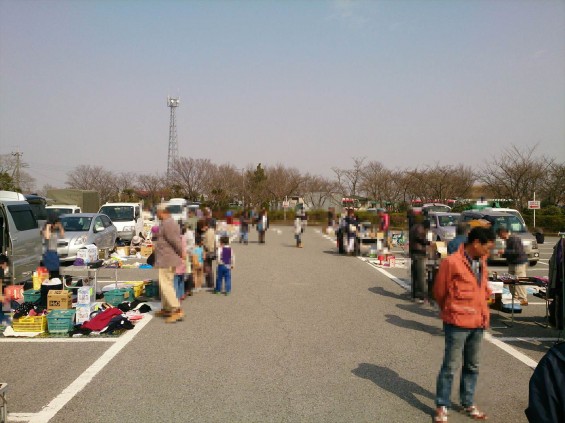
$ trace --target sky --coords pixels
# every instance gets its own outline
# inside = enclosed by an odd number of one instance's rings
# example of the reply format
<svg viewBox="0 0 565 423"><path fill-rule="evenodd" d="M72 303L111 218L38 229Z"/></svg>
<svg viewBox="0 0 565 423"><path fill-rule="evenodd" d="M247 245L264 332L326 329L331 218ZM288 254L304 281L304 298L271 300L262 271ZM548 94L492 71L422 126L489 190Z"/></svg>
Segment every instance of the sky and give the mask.
<svg viewBox="0 0 565 423"><path fill-rule="evenodd" d="M176 114L180 157L208 158L217 164L230 163L239 168L280 163L312 174L333 177L332 167L351 168L353 156L379 161L392 170L438 164L479 166L513 145L523 149L537 144L537 153L565 162L565 0L473 0L303 1L235 0L231 1L37 0L0 0L0 155L20 151L39 189L45 184L64 187L67 172L82 164L98 165L115 172L157 173L166 171L169 130L168 95L181 97Z"/></svg>

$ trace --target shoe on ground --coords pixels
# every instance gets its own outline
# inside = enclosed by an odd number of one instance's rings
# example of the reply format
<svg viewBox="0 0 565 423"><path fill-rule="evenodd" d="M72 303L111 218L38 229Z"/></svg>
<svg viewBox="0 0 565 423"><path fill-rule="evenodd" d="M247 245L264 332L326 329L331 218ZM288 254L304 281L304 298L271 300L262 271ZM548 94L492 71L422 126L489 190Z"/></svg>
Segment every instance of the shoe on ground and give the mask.
<svg viewBox="0 0 565 423"><path fill-rule="evenodd" d="M183 319L184 317L184 313L183 311L179 309L171 314L170 316L165 319L165 323L174 323Z"/></svg>
<svg viewBox="0 0 565 423"><path fill-rule="evenodd" d="M230 292L225 292L224 295L226 296L230 295Z"/></svg>
<svg viewBox="0 0 565 423"><path fill-rule="evenodd" d="M157 311L153 314L157 317L168 317L173 313L169 310L162 309Z"/></svg>
<svg viewBox="0 0 565 423"><path fill-rule="evenodd" d="M528 300L521 300L520 303L520 305L525 306L529 305L528 304Z"/></svg>
<svg viewBox="0 0 565 423"><path fill-rule="evenodd" d="M217 295L220 294L220 291L213 290L215 291L213 293Z"/></svg>
<svg viewBox="0 0 565 423"><path fill-rule="evenodd" d="M445 406L441 406L437 408L436 409L433 421L437 423L446 422L448 422L448 412L446 407Z"/></svg>

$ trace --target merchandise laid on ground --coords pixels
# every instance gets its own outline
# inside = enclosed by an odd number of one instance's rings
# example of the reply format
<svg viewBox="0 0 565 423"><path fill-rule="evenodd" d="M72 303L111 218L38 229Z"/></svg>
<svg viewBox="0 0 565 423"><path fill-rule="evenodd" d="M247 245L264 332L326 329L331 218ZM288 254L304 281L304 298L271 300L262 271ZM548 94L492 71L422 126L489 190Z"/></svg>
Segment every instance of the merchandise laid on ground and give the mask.
<svg viewBox="0 0 565 423"><path fill-rule="evenodd" d="M41 268L34 274L33 289L24 290L24 285L7 286L4 291L5 298L9 301L11 308L10 318L0 324L0 332L6 337L33 337L44 338L51 337L97 335L102 336L118 336L126 330L132 329L137 321L143 318L143 314L151 310L150 306L144 302L157 295L159 285L151 280L157 272L149 267L144 270L135 270L137 277L147 272L148 279L133 281L122 281L121 277L131 272L120 257L111 257L95 269L85 266L72 266L72 268L63 268L61 278L48 279L45 270ZM101 281L99 273L107 269L111 274ZM132 269L146 268L133 264Z"/></svg>

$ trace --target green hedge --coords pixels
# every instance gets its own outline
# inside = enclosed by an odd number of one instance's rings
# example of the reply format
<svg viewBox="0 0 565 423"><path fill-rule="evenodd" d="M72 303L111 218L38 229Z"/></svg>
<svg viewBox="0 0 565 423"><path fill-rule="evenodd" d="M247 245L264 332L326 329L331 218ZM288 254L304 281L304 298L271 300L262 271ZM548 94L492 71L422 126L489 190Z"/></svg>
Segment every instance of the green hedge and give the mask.
<svg viewBox="0 0 565 423"><path fill-rule="evenodd" d="M565 232L565 215L544 215L538 216L536 213L536 228L540 228L543 229L544 233L550 233ZM530 230L534 229L533 222L533 216L524 216L527 225Z"/></svg>

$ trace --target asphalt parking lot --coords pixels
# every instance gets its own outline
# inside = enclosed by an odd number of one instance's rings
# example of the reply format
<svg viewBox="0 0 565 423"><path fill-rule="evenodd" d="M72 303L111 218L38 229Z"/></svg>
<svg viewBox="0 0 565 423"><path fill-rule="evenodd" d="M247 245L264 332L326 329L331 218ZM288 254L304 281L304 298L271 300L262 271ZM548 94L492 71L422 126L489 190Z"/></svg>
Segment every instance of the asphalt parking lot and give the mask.
<svg viewBox="0 0 565 423"><path fill-rule="evenodd" d="M186 320L169 326L157 318L146 318L136 328L117 339L62 339L51 341L0 340L0 353L9 359L2 364L0 379L9 384L8 398L11 421L47 422L154 421L238 422L359 422L372 421L403 422L429 421L434 405L435 380L443 352L442 326L433 307L412 303L402 282L407 278L407 268L378 269L359 259L336 255L334 241L326 239L315 227L305 231L303 249L295 248L291 227L269 229L266 245L256 244L253 232L249 246L234 245L237 260L233 275L233 292L229 297L200 293L183 302ZM532 371L531 364L538 360L552 343L531 339L555 338L555 331L536 325L544 317L543 306L530 305L517 317L513 328L491 329L492 340L484 343L481 373L476 401L490 414L492 422L526 422L523 411L527 404L527 385ZM454 412L450 422L469 421ZM493 318L493 323L507 321L508 315ZM540 264L534 270L544 272Z"/></svg>

